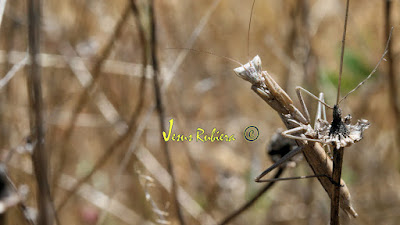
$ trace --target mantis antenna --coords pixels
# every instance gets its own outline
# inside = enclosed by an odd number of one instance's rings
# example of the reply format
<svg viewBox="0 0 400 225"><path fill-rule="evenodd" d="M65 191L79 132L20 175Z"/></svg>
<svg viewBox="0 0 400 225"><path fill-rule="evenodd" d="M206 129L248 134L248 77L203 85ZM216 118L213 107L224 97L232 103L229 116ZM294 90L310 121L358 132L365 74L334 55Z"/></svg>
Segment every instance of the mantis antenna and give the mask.
<svg viewBox="0 0 400 225"><path fill-rule="evenodd" d="M247 36L247 55L249 62L250 60L250 49L249 51L250 45L250 30L251 26L252 18L254 7L256 0L253 0L252 6L251 8L249 22Z"/></svg>
<svg viewBox="0 0 400 225"><path fill-rule="evenodd" d="M225 56L218 55L214 53L207 51L195 49L187 48L167 48L165 49L176 50L186 50L200 53L212 55L217 57L225 59L240 65L244 67L245 66L238 61L232 58Z"/></svg>

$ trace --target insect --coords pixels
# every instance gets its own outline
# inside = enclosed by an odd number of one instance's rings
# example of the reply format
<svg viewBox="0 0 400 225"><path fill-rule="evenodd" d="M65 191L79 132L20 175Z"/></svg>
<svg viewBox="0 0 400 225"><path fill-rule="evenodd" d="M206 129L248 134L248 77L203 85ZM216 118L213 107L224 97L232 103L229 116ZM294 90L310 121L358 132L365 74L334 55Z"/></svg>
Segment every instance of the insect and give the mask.
<svg viewBox="0 0 400 225"><path fill-rule="evenodd" d="M271 171L284 163L296 155L302 152L315 175L298 177L294 179L317 177L321 184L327 192L329 197L333 198L335 187L340 187L340 207L348 214L354 217L358 216L352 205L350 193L344 181L334 182L332 178L333 162L322 146L330 146L336 148L347 147L361 140L363 132L369 127L368 121L361 119L355 124L351 124L351 116L349 115L342 119L340 107L339 109L340 102L357 89L374 74L387 52L391 34L390 32L385 51L377 65L368 77L339 101L339 94L340 88L338 88L338 96L336 104L332 107L324 102L324 96L322 93L317 97L303 88L297 86L296 91L301 104L302 112L294 106L293 102L286 92L277 84L267 71L262 71L262 65L260 57L256 56L244 65L235 60L223 56L219 56L241 65L233 70L241 78L251 83L251 89L273 108L281 118L287 129L281 134L288 138L295 140L299 147L295 148L280 159L256 177L255 182L268 182L278 180L293 179L291 178L283 178L264 180L262 178ZM302 92L306 93L314 99L318 101L318 110L313 128L309 113L302 96ZM333 119L332 124L326 120L325 107L332 109ZM210 52L188 49L192 51L216 55ZM250 31L251 17L250 17L248 36ZM249 46L249 37L247 40ZM254 6L253 1L252 11Z"/></svg>
<svg viewBox="0 0 400 225"><path fill-rule="evenodd" d="M369 127L368 121L361 119L354 125L351 124L351 116L349 115L342 119L340 110L337 103L333 108L324 102L323 93L320 93L319 98L309 92L301 87L297 87L296 91L303 111L306 116L298 109L294 106L293 102L286 92L282 89L268 73L267 71L262 71L262 65L260 57L258 55L244 65L236 61L227 57L221 57L242 65L234 69L234 72L241 78L251 83L253 91L257 94L275 110L281 118L287 129L281 134L289 139L294 139L299 147L292 150L275 163L260 174L255 180L257 182L269 182L277 180L285 180L317 177L321 184L331 198L333 194L333 184L340 185L340 207L348 214L354 217L358 216L351 203L351 195L343 179L338 183L334 182L331 177L333 169L333 164L331 159L324 149L322 145L330 145L336 148L347 147L356 142L361 141L363 131ZM302 152L315 175L290 178L282 178L262 180L264 176L290 159ZM318 101L318 110L315 121L314 128L310 125L310 117L302 96L301 91L306 93ZM387 52L388 46L387 43L385 51L377 65L367 78L345 96L341 101L357 89L374 74ZM333 119L332 123L326 122L325 106L333 110ZM192 49L187 49L196 52L211 54L217 56L219 56L209 52ZM390 41L390 35L388 41Z"/></svg>
<svg viewBox="0 0 400 225"><path fill-rule="evenodd" d="M301 87L296 87L296 92L301 104L302 112L293 105L293 102L287 94L274 80L266 71L262 71L261 60L259 56L256 56L246 64L234 69L234 72L241 78L252 83L252 89L279 114L287 129L281 134L285 137L295 140L299 147L295 148L272 165L255 178L255 182L268 182L278 180L287 180L293 178L283 178L264 180L262 178L271 171L283 164L299 153L302 152L315 175L309 176L296 177L295 179L317 177L331 199L336 198L335 189L339 191L340 207L348 214L357 218L357 214L352 206L351 201L350 193L344 181L340 179L339 183L334 182L332 178L333 164L332 160L324 150L323 146L330 146L336 149L347 147L361 140L363 132L369 127L369 121L362 119L355 124L351 124L351 116L349 115L343 119L339 108L340 102L357 89L367 80L373 75L384 58L388 50L388 46L392 31L389 35L385 50L380 60L372 72L358 85L344 97L339 102L340 92L340 79L342 68L343 57L348 11L348 5L347 3L343 37L342 54L337 97L336 104L332 107L325 103L323 92L317 97L308 91ZM314 127L312 127L309 113L302 96L302 92L306 93L319 102ZM325 107L332 109L333 121L330 123L326 120ZM249 36L252 14L251 12L249 23L247 44L249 50ZM251 11L252 12L255 2L254 0Z"/></svg>
<svg viewBox="0 0 400 225"><path fill-rule="evenodd" d="M320 93L320 99L300 86L296 87L296 91L304 113L306 116L305 118L293 105L293 103L287 95L266 71L261 71L261 61L258 55L255 58L245 65L234 69L235 73L240 77L248 81L253 84L253 88L259 95L263 95L263 99L268 99L268 102L272 103L272 99L276 99L280 103L274 103L274 109L277 108L283 115L289 127L294 127L282 132L282 135L288 138L305 141L316 142L326 145L332 145L337 148L346 147L361 140L363 131L369 127L369 122L364 119L359 120L355 125L351 125L351 116L349 115L342 119L341 112L337 104L332 107L326 104L323 99L323 93ZM308 111L301 93L302 90L318 101L318 110L315 121L314 128L310 126L311 120ZM333 119L332 123L327 123L325 112L325 105L333 110ZM287 113L284 109L288 109Z"/></svg>
<svg viewBox="0 0 400 225"><path fill-rule="evenodd" d="M321 93L319 98L309 92L303 88L297 86L296 91L305 116L293 105L293 102L287 94L274 80L266 71L262 71L261 60L258 54L246 64L234 69L234 72L241 78L252 83L252 89L278 113L288 130L282 132L282 136L295 140L300 147L293 150L284 156L274 164L257 176L255 182L269 182L277 179L265 180L261 180L265 175L302 151L305 157L316 175L310 176L297 177L294 179L317 177L330 196L332 196L332 180L330 176L332 173L332 161L326 154L321 145L330 145L336 148L347 147L356 142L360 141L362 138L363 131L369 127L369 121L362 119L355 124L351 125L351 116L349 115L342 119L341 112L338 104L331 107L324 102L323 93ZM310 125L310 117L302 96L300 91L303 91L318 101L318 109L316 118L314 128ZM358 216L351 204L350 194L344 182L340 181L341 188L340 192L341 206L343 210L354 217ZM387 43L385 51L377 65L367 78L337 103L339 103L363 84L367 80L374 74L387 52ZM333 119L332 123L326 122L325 110L325 106L333 110ZM279 180L286 179L291 178L280 178ZM391 34L388 39L389 44Z"/></svg>

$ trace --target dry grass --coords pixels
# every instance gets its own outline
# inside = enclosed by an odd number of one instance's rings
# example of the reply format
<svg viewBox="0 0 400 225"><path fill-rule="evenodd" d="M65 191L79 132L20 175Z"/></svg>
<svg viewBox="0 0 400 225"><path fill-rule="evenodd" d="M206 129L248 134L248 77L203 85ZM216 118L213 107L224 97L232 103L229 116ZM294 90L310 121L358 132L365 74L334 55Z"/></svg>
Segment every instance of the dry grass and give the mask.
<svg viewBox="0 0 400 225"><path fill-rule="evenodd" d="M160 89L167 129L169 119L174 118L174 133L194 135L199 127L210 133L213 128L236 138L234 142L167 142L178 187L178 199L186 224L216 224L244 203L263 186L253 182L253 178L271 163L266 154L266 147L276 129L283 127L278 115L250 90L250 85L235 76L232 69L238 66L229 61L210 55L167 48L194 48L233 58L244 63L257 54L262 58L263 66L294 100L294 87L300 85L316 93L324 90L328 103L333 103L336 97L336 82L334 78L338 71L344 1L329 0L309 1L256 1L250 37L250 56L247 55L247 32L251 1L223 0L213 8L214 0L204 1L155 1L155 10ZM134 16L129 1L61 1L47 0L42 2L41 61L45 146L49 158L51 193L58 208L79 180L92 173L57 213L61 224L121 224L156 224L158 219L179 225L171 190L171 178L166 169L166 161L161 142L162 135L155 100L151 66L147 67L146 75L143 79L143 63L151 65L150 48L151 32L147 1L137 1L138 15ZM344 114L351 113L354 119L365 118L372 123L361 142L345 150L342 175L348 186L359 217L350 221L343 216L343 224L397 224L400 201L399 153L396 143L396 123L387 86L387 63L383 62L376 75L342 104ZM1 90L0 144L4 158L12 149L14 153L8 164L9 177L17 187L26 183L30 190L24 204L35 209L38 193L31 160L25 140L30 134L29 99L25 80L31 66L29 62L25 69L19 70ZM325 224L329 219L329 198L316 180L297 180L276 184L250 208L234 220L230 224ZM367 1L353 0L350 5L343 78L343 95L365 77L379 60L385 45L385 1ZM28 22L26 1L7 1L0 29L0 70L3 77L24 58L28 45ZM392 23L395 27L392 38L392 61L396 72L399 51L398 2L392 4ZM250 125L256 125L262 133L256 142L246 142L241 133ZM26 224L19 208L11 208L6 215L6 224ZM307 164L303 161L296 169L287 169L283 176L294 176L312 174ZM142 183L142 177L155 179L150 188ZM116 24L129 12L120 30L116 32ZM208 14L209 18L203 26L200 21ZM308 100L308 105L315 109L317 104ZM91 78L95 87L89 92Z"/></svg>

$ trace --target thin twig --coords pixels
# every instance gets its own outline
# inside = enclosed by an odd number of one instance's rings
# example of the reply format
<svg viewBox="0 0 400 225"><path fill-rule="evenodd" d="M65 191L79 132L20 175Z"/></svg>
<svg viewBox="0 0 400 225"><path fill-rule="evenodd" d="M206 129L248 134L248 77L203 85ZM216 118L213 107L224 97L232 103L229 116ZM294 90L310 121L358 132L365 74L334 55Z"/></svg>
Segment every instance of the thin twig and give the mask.
<svg viewBox="0 0 400 225"><path fill-rule="evenodd" d="M201 19L199 23L193 31L190 36L188 40L186 41L185 46L186 49L191 49L197 39L202 31L209 20L211 15L215 11L221 0L214 0L214 1L207 10L203 17ZM183 62L187 55L189 51L185 50L182 50L178 55L173 65L171 66L170 73L166 74L165 78L164 79L162 90L163 91L167 88L177 73L176 72Z"/></svg>
<svg viewBox="0 0 400 225"><path fill-rule="evenodd" d="M134 16L136 25L138 28L139 37L142 48L142 65L141 80L139 90L139 101L134 114L138 115L143 106L144 102L145 86L146 82L146 73L148 61L147 52L148 45L146 39L145 33L145 29L143 25L140 20L140 17L137 5L136 4L135 0L131 0L131 9Z"/></svg>
<svg viewBox="0 0 400 225"><path fill-rule="evenodd" d="M102 72L110 76L122 75L134 78L140 78L143 65L140 63L135 63L124 61L117 60L113 59L108 59L104 61L102 68ZM41 60L39 64L42 68L57 69L68 69L69 66L65 59L67 58L67 61L81 61L91 69L95 63L91 58L87 58L78 56L70 56L61 54L51 54L42 52L38 55ZM0 50L0 64L19 64L23 59L27 53L26 52L13 50L9 51L4 50ZM149 74L145 77L150 80L150 76L152 69L150 65L148 65ZM51 44L55 45L60 44L60 40L55 41L50 39ZM171 69L164 66L160 68L162 72L168 71ZM30 65L30 61L27 61L26 65ZM77 70L82 70L81 68L77 68ZM48 35L52 35L49 32ZM87 84L84 86L87 87Z"/></svg>
<svg viewBox="0 0 400 225"><path fill-rule="evenodd" d="M156 108L158 112L159 116L160 127L161 131L165 130L165 117L159 81L159 67L157 55L157 40L156 17L154 9L155 5L153 0L152 0L150 5L151 29L150 27L151 33L150 44L152 63L154 71L153 76L153 81L155 94ZM179 202L177 196L177 185L174 172L170 153L168 143L162 139L160 135L160 140L164 151L167 164L167 170L171 176L172 184L172 191L171 191L174 202L177 215L180 225L184 225L185 223L184 219Z"/></svg>
<svg viewBox="0 0 400 225"><path fill-rule="evenodd" d="M18 63L13 66L9 71L0 81L0 90L9 83L9 82L20 69L24 67L27 63L29 58L29 54L27 53L25 57Z"/></svg>
<svg viewBox="0 0 400 225"><path fill-rule="evenodd" d="M336 104L339 104L340 97L341 81L343 66L344 56L345 44L347 28L348 13L349 5L349 0L347 0L346 5L346 11L345 15L344 28L342 42L341 52L340 65L339 74L338 87Z"/></svg>
<svg viewBox="0 0 400 225"><path fill-rule="evenodd" d="M48 162L47 155L44 143L45 141L45 133L44 135L42 108L43 108L41 82L41 72L40 67L38 64L39 59L37 56L40 50L40 27L41 5L40 0L28 0L28 11L29 23L28 27L29 51L32 62L30 69L30 75L28 76L27 83L31 109L30 118L30 123L31 133L35 134L37 142L33 151L32 158L35 175L37 182L37 204L39 209L38 220L38 224L43 225L52 225L55 217L53 205L50 195L50 189L48 181Z"/></svg>
<svg viewBox="0 0 400 225"><path fill-rule="evenodd" d="M275 183L276 182L270 182L260 190L249 200L239 208L235 211L223 219L219 224L220 225L225 225L227 224L237 217L242 213L252 206L255 202L269 190ZM274 176L274 178L279 178L282 173L283 173L284 169L285 168L281 167L279 169Z"/></svg>
<svg viewBox="0 0 400 225"><path fill-rule="evenodd" d="M332 174L333 184L333 194L331 198L331 225L339 225L340 223L339 211L340 207L340 188L342 165L344 152L344 148L337 149L336 146L333 152L333 170ZM345 45L347 26L349 7L349 0L346 0L346 10L344 24L341 52L340 64L339 75L338 87L336 105L340 104L339 103L340 97L340 90L342 73L343 67L344 55Z"/></svg>
<svg viewBox="0 0 400 225"><path fill-rule="evenodd" d="M387 59L386 59L388 63L388 78L389 92L389 96L392 108L395 114L396 123L397 122L399 122L400 110L399 108L397 96L398 96L396 85L396 81L395 70L393 62L392 49L392 43L388 41L387 48ZM388 36L391 34L391 13L392 0L386 0L385 3L385 35Z"/></svg>

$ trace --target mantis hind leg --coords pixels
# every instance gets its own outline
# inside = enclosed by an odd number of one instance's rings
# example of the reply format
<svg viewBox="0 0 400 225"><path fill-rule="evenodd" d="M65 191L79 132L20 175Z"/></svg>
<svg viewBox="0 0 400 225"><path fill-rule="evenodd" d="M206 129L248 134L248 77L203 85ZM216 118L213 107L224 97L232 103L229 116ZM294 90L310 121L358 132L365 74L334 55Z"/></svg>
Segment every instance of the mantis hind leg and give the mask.
<svg viewBox="0 0 400 225"><path fill-rule="evenodd" d="M267 174L276 168L280 166L288 160L290 159L302 151L304 148L303 146L299 146L291 151L285 155L275 163L271 166L265 170L258 176L255 179L256 182L262 182L261 179L262 178Z"/></svg>
<svg viewBox="0 0 400 225"><path fill-rule="evenodd" d="M330 176L325 174L319 175L312 175L304 176L292 177L280 178L266 179L262 179L263 177L276 168L280 166L287 161L304 150L304 146L299 146L285 155L275 163L271 166L265 170L258 176L255 178L255 182L261 183L266 182L271 182L289 180L301 179L312 178L325 177L329 179L332 183L336 185L340 185L341 184L336 184Z"/></svg>

